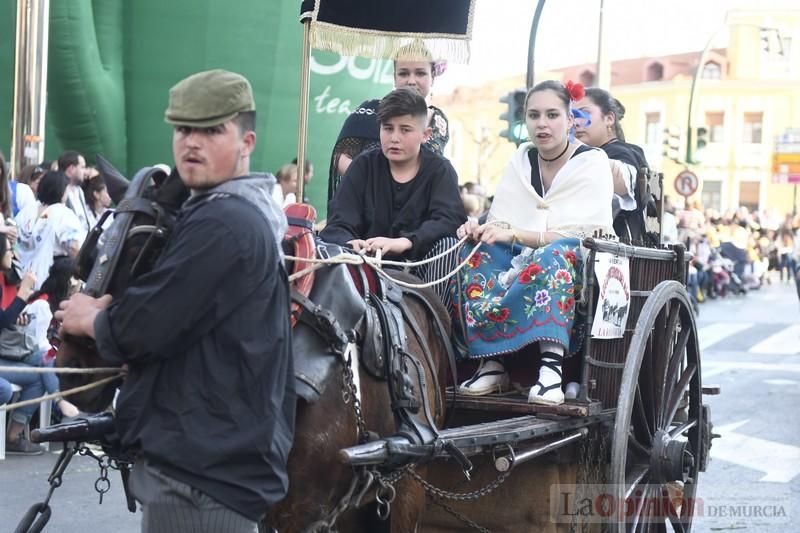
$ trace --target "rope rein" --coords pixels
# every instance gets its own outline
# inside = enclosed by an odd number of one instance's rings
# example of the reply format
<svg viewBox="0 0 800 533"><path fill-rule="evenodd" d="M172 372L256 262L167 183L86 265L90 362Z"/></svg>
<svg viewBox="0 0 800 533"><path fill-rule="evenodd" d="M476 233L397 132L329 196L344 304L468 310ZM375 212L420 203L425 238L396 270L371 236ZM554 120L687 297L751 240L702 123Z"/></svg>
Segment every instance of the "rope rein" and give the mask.
<svg viewBox="0 0 800 533"><path fill-rule="evenodd" d="M29 405L41 403L43 401L64 397L95 388L115 380L124 376L126 372L120 372L119 369L114 369L118 371L117 375L110 376L88 384L63 391L55 393L48 394L41 397L4 405L0 405L0 411L6 411Z"/></svg>
<svg viewBox="0 0 800 533"><path fill-rule="evenodd" d="M432 257L417 261L401 261L385 260L380 257L380 252L374 257L361 253L346 252L330 258L304 258L286 255L285 259L312 265L287 277L290 283L327 265L343 264L360 265L367 265L383 276L402 287L417 289L431 287L448 280L455 275L465 266L476 251L482 246L483 242L478 242L464 260L451 271L438 279L425 283L408 283L394 278L384 270L383 266L398 266L406 268L415 268L435 261L459 249L465 244L469 237L465 235L453 246ZM495 221L488 224L495 225L500 225L504 223Z"/></svg>

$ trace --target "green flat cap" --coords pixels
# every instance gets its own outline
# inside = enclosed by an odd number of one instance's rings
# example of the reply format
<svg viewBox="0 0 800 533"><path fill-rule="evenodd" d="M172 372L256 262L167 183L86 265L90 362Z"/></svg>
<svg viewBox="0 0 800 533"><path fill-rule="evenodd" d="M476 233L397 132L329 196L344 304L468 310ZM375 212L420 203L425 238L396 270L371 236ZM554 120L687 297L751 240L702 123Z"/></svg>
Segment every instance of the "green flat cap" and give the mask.
<svg viewBox="0 0 800 533"><path fill-rule="evenodd" d="M255 105L251 85L248 80L239 74L223 70L217 69L197 73L184 79L171 88L168 108L165 112L165 122L176 126L203 127L216 126L232 119L242 112L255 111Z"/></svg>

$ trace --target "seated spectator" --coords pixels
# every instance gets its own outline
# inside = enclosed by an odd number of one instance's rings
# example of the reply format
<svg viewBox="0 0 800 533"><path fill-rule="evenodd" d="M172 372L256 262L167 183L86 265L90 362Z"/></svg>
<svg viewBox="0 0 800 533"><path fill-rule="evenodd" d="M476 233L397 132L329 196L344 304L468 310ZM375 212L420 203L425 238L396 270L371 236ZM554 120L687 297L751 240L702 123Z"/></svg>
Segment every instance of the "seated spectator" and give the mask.
<svg viewBox="0 0 800 533"><path fill-rule="evenodd" d="M6 330L14 327L19 319L26 304L26 300L32 294L36 276L29 272L23 277L18 288L6 285L4 274L0 273L0 287L3 303L11 302L0 308L0 330ZM6 435L6 451L10 454L18 454L37 455L43 453L43 448L28 441L24 436L24 430L38 406L34 404L16 409L12 412ZM44 386L39 374L26 374L7 372L0 372L0 400L7 396L5 400L0 403L7 403L11 396L10 391L10 384L6 388L5 383L13 382L22 388L19 399L21 401L33 399L43 395L44 391ZM0 238L0 249L2 256L0 263L3 273L11 269L13 256L10 241ZM7 365L8 361L0 359L0 365Z"/></svg>
<svg viewBox="0 0 800 533"><path fill-rule="evenodd" d="M19 234L19 257L23 270L31 270L39 281L34 288L39 289L43 280L47 278L55 255L66 255L75 258L86 235L86 231L74 212L64 205L66 196L67 178L61 171L48 171L41 181L37 191L38 202L27 207L16 216Z"/></svg>
<svg viewBox="0 0 800 533"><path fill-rule="evenodd" d="M55 361L49 333L54 312L58 309L60 302L70 297L71 282L76 270L75 261L71 258L62 256L56 258L40 290L28 297L26 306L14 327L19 333L17 337L20 341L18 350L13 351L15 357L9 362L7 355L0 351L0 361L4 364L13 366L52 367ZM46 394L58 393L60 389L58 377L53 373L32 374L42 380ZM60 397L56 402L56 406L64 417L76 417L79 412L76 406ZM3 289L10 295L16 291L16 287L8 284Z"/></svg>
<svg viewBox="0 0 800 533"><path fill-rule="evenodd" d="M0 405L3 405L9 402L13 395L13 391L11 385L11 383L3 378L0 378Z"/></svg>
<svg viewBox="0 0 800 533"><path fill-rule="evenodd" d="M454 232L466 219L458 189L456 172L448 160L422 146L429 134L427 105L423 96L411 88L401 88L393 91L382 100L378 109L381 148L364 152L354 159L329 205L327 225L320 235L323 240L352 247L356 252L381 253L385 258L417 260L439 253L455 243ZM425 281L437 280L455 268L455 253L416 269L415 274ZM433 288L444 301L447 283L443 282Z"/></svg>

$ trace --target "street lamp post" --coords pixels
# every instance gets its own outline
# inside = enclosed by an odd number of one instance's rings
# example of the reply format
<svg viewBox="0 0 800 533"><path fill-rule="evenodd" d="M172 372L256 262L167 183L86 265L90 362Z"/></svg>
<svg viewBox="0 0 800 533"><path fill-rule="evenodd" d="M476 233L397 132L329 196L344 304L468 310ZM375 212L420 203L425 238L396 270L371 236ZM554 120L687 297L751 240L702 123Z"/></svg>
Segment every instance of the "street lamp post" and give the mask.
<svg viewBox="0 0 800 533"><path fill-rule="evenodd" d="M529 89L534 86L534 56L536 37L541 14L546 0L539 0L535 11L532 23L529 40L528 59L528 68L526 78L526 88Z"/></svg>

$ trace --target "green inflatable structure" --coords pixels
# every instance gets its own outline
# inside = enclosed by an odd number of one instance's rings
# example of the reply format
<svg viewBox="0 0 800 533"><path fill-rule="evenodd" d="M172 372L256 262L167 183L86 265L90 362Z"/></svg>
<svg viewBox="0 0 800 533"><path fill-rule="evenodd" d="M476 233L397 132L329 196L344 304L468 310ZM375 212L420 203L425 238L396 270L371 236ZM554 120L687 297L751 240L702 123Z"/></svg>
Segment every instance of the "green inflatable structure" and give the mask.
<svg viewBox="0 0 800 533"><path fill-rule="evenodd" d="M295 0L239 0L230 3L211 0L50 0L50 12L47 117L45 144L46 159L53 159L66 149L82 151L91 163L96 154L102 154L129 176L141 167L161 162L171 164L171 129L162 121L170 86L193 72L221 67L244 74L253 84L258 112L258 146L250 167L255 171L273 171L296 157L299 106L302 27L298 20L300 3ZM345 117L359 102L384 95L392 88L392 61L342 57L328 52L312 51L307 157L315 166L315 176L307 187L307 195L324 218L331 150ZM0 6L0 33L2 41L0 56L0 98L6 104L0 107L0 149L8 155L11 146L16 0L3 0Z"/></svg>

